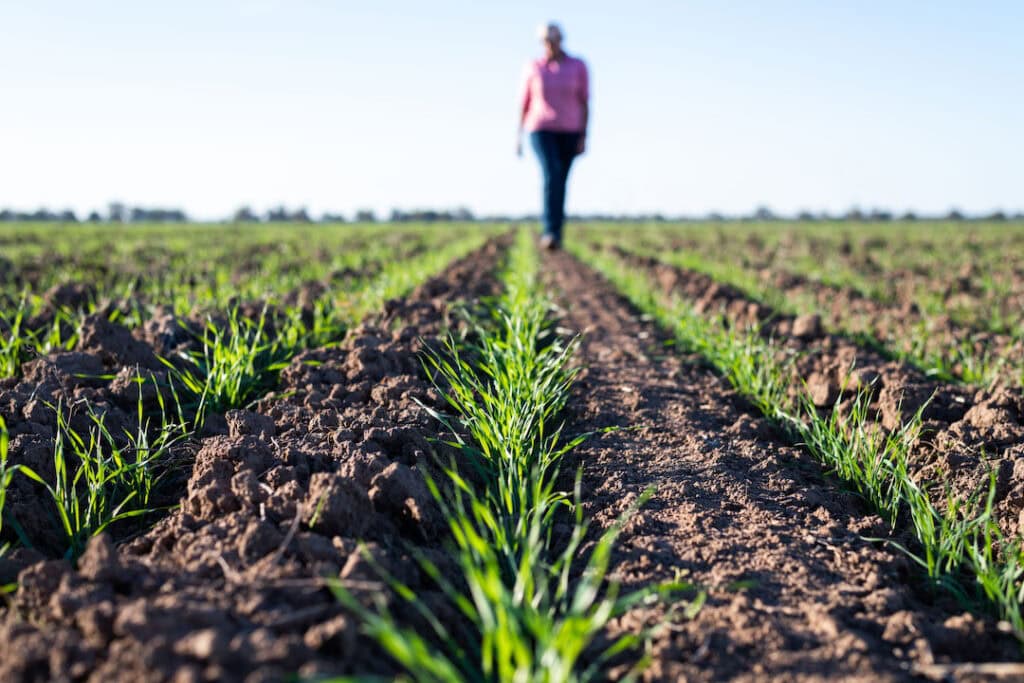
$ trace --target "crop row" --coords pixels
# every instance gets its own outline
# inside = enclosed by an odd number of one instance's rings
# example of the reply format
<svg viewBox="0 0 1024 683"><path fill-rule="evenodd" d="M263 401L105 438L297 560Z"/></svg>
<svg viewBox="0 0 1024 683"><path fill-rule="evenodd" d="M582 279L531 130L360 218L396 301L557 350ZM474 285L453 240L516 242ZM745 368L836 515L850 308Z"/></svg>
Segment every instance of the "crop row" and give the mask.
<svg viewBox="0 0 1024 683"><path fill-rule="evenodd" d="M98 304L117 305L136 299L141 305L169 307L178 314L222 308L233 300L257 300L280 304L307 296L322 287L343 286L357 274L378 268L385 262L410 256L448 240L465 237L472 231L454 226L445 230L405 227L387 230L380 226L308 229L253 228L249 229L209 226L183 226L173 238L154 228L138 227L121 236L116 228L107 228L98 242L61 230L50 237L46 250L35 254L6 251L0 265L0 301L7 310L27 297L31 315L40 307L93 310Z"/></svg>
<svg viewBox="0 0 1024 683"><path fill-rule="evenodd" d="M627 517L650 495L649 491L613 527L591 540L579 497L579 476L573 492L559 467L566 454L590 435L565 435L559 419L576 372L567 365L577 345L555 335L546 317L551 304L537 283L538 260L530 233L521 230L503 275L504 291L471 319L472 334L428 355L427 365L453 414L435 416L466 437L451 445L458 449L459 459L442 465L442 476L427 483L447 518L451 551L460 570L459 576L444 576L426 556L417 558L423 570L441 587L458 619L452 625L422 607L410 589L384 574L395 593L419 609L432 628L428 634L402 627L388 611L363 608L342 582L334 586L340 600L363 619L365 630L418 681L489 680L557 683L599 679L614 655L640 646L646 633L625 634L599 653L588 649L611 622L635 604L655 596L668 597L691 587L676 583L658 584L622 597L607 575L612 546ZM594 541L589 550L582 550L586 540Z"/></svg>
<svg viewBox="0 0 1024 683"><path fill-rule="evenodd" d="M850 289L885 304L913 304L930 315L948 314L964 324L991 331L1009 331L1020 319L1019 297L1024 293L1024 262L1021 258L1024 233L1021 223L962 226L954 224L922 223L887 225L872 224L795 226L785 224L721 225L672 225L641 231L641 240L653 245L694 253L706 261L735 264L756 273L779 273L802 276L826 286Z"/></svg>
<svg viewBox="0 0 1024 683"><path fill-rule="evenodd" d="M348 291L325 291L308 304L312 317L303 316L301 309L287 308L268 325L266 307L256 320L245 316L236 306L228 309L226 327L209 320L203 330L201 349L185 354L183 369L168 361L173 373L199 400L203 409L212 409L218 412L245 405L268 389L276 374L299 351L339 342L348 330L369 314L380 309L386 300L403 295L453 260L479 247L485 236L478 232L425 252L413 258L387 262L373 275L356 280Z"/></svg>
<svg viewBox="0 0 1024 683"><path fill-rule="evenodd" d="M819 315L830 330L872 346L888 356L909 362L936 378L985 386L1001 381L1013 385L1024 385L1024 325L1019 324L1008 334L988 332L953 324L945 313L930 314L914 307L891 305L850 293L848 289L835 290L807 278L744 266L739 258L731 258L728 252L714 255L702 250L680 250L666 234L647 236L628 248L630 252L704 274L716 281L736 288L747 297L781 313ZM591 235L593 243L617 249L613 235L595 232Z"/></svg>
<svg viewBox="0 0 1024 683"><path fill-rule="evenodd" d="M230 308L221 320L209 319L194 335L194 348L170 358L160 358L165 370L121 368L138 387L137 409L132 428L123 434L111 424L105 410L57 393L58 398L47 405L53 416L52 456L43 468L29 464L17 453L8 453L7 425L0 419L0 536L31 546L35 542L12 515L4 515L3 502L16 488L24 501L40 493L49 503L69 556L79 555L89 538L115 524L151 513L151 495L171 467L179 446L202 430L208 414L245 406L274 387L279 371L301 350L340 341L348 330L392 298L401 296L455 259L479 247L487 236L478 232L422 253L414 258L386 263L375 275L359 281L350 291L326 293L313 309L322 312L309 320L300 315L282 315L270 320L265 308L253 319L237 306ZM107 383L112 376L83 378ZM75 418L85 413L85 422Z"/></svg>
<svg viewBox="0 0 1024 683"><path fill-rule="evenodd" d="M901 423L885 430L875 421L870 386L852 387L836 400L835 411L822 411L794 367L796 358L778 343L761 335L758 329L741 327L716 312L695 310L693 302L663 291L650 276L608 251L574 246L575 254L599 270L637 306L674 334L681 349L702 355L728 379L732 385L797 444L801 444L844 484L861 495L898 532L910 534L914 543L898 547L916 562L930 585L953 594L969 606L992 611L1020 638L1024 639L1021 599L1024 595L1024 551L1020 537L1006 537L993 514L998 482L992 471L981 488L963 496L944 481L921 481L913 470L912 451L921 436L923 406Z"/></svg>
<svg viewBox="0 0 1024 683"><path fill-rule="evenodd" d="M409 226L368 225L336 226L232 226L186 225L169 228L161 226L9 226L0 228L0 241L5 242L0 267L0 291L18 294L26 287L37 293L68 282L90 282L99 289L114 292L128 283L143 288L154 286L157 293L213 284L243 286L250 279L272 286L273 291L287 292L289 283L343 275L351 265L350 257L360 251L396 254L427 244L436 244L451 236L460 237L479 229L462 226Z"/></svg>
<svg viewBox="0 0 1024 683"><path fill-rule="evenodd" d="M878 224L864 223L807 225L768 224L744 226L733 230L730 235L733 240L741 242L748 251L748 258L753 262L770 257L777 266L793 261L799 269L837 267L839 273L849 273L851 277L858 277L858 271L850 266L873 264L875 268L888 272L906 269L927 273L939 269L957 270L967 264L984 267L988 270L1000 271L1016 264L1001 257L1000 252L1015 254L1017 249L1024 241L1020 223L980 223L968 225L937 221L915 223ZM664 231L670 234L698 236L707 230L677 226ZM721 246L726 234L724 228L718 241Z"/></svg>
<svg viewBox="0 0 1024 683"><path fill-rule="evenodd" d="M68 271L44 260L34 264L60 276L61 282L44 291L25 282L17 293L11 289L33 265L27 262L13 268L7 295L0 298L0 378L16 375L19 364L30 357L76 348L84 318L96 314L135 330L156 317L169 315L203 325L206 318L220 318L221 327L229 325L232 310L244 304L251 322L258 325L260 308L267 307L269 319L288 321L301 318L322 339L344 320L351 295L381 279L394 279L397 264L437 248L443 241L461 241L473 233L454 229L454 233L410 229L391 233L372 227L287 233L271 230L246 237L244 249L229 243L238 236L223 228L208 228L196 248L202 249L211 232L218 238L217 246L197 255L175 241L160 248L170 261L143 260L133 266L116 256L108 261L102 253L85 250L77 257L90 266ZM66 245L64 239L55 239L54 245ZM103 273L94 272L102 263ZM76 272L84 279L73 280Z"/></svg>

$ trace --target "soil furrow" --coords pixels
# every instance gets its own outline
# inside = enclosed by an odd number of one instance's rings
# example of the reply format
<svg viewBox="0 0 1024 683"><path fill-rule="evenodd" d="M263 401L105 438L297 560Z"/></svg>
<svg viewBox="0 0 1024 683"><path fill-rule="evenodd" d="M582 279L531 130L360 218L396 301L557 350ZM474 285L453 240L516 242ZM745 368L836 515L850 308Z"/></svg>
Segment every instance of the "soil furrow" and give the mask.
<svg viewBox="0 0 1024 683"><path fill-rule="evenodd" d="M633 427L589 440L576 450L584 475L584 499L589 515L606 527L649 486L658 492L626 527L613 558L614 575L629 588L679 576L710 589L708 602L692 622L678 616L653 639L653 680L904 680L917 665L969 656L984 659L1012 658L1016 646L986 621L975 618L942 597L919 595L913 586L916 576L907 560L861 538L887 534L885 522L865 512L859 501L822 477L818 466L798 449L783 444L766 421L751 415L742 400L702 363L675 356L658 330L639 316L602 277L567 254L558 253L545 260L547 278L563 308L561 326L585 334L579 355L584 367L570 403L572 432L582 432L610 426ZM623 631L635 631L661 614L641 609L627 615L616 626ZM753 584L740 590L729 585L748 581Z"/></svg>
<svg viewBox="0 0 1024 683"><path fill-rule="evenodd" d="M806 234L798 237L794 232L786 239L770 245L753 233L744 237L719 233L717 241L703 237L699 240L667 236L665 240L649 240L647 245L699 253L715 260L737 263L762 274L797 270L804 273L808 267L835 271L839 278L852 278L864 295L876 297L910 309L922 303L941 304L960 324L990 330L993 317L1005 324L1019 319L1024 293L1024 274L1014 257L1019 251L1020 235L1008 229L1001 239L978 241L967 239L907 242L890 236L861 237L859 243L834 236L824 240Z"/></svg>
<svg viewBox="0 0 1024 683"><path fill-rule="evenodd" d="M623 252L622 257L632 266L645 271L665 292L675 294L692 303L696 311L711 314L721 311L733 325L741 328L758 323L764 336L797 355L796 370L819 410L826 412L837 406L842 411L858 388L872 392L871 408L883 430L895 430L923 407L923 436L915 446L910 464L918 481L937 483L933 490L941 506L947 482L954 493L966 498L987 486L991 469L997 472L996 511L1002 529L1011 536L1024 531L1021 519L1024 508L1024 397L1019 390L998 386L992 389L974 389L965 386L934 381L907 364L891 360L840 335L827 333L817 315L791 316L780 313L703 274ZM802 382L793 382L793 390L802 390Z"/></svg>
<svg viewBox="0 0 1024 683"><path fill-rule="evenodd" d="M807 302L820 314L827 327L850 334L866 334L889 346L894 354L912 354L922 358L944 359L950 373L959 379L970 378L973 373L1000 376L1007 385L1015 386L1020 383L1020 369L1024 359L1024 341L1013 335L997 332L980 325L959 322L949 315L924 314L910 295L891 304L879 301L848 285L842 286L829 284L780 267L751 268L761 283L779 296L791 300ZM947 309L957 308L956 297L968 298L980 295L971 274L976 271L964 268L956 277L942 278L950 281L946 289ZM971 361L989 365L992 369L970 366ZM901 275L894 274L886 276L899 282ZM1008 308L1015 311L1011 302Z"/></svg>
<svg viewBox="0 0 1024 683"><path fill-rule="evenodd" d="M367 605L384 592L376 572L356 548L364 540L373 560L414 589L428 606L437 594L409 557L406 546L414 544L445 570L449 562L439 548L445 524L418 471L431 462L432 439L451 438L423 407L445 408L420 365L419 352L452 323L450 304L495 293L494 273L508 239L504 237L461 259L403 300L388 301L384 312L352 331L342 346L300 353L282 373L282 389L247 411L229 411L220 433L203 439L178 510L129 543L116 547L106 535L94 538L75 569L63 561L39 561L20 571L18 589L0 624L0 680L163 681L279 681L297 673L308 676L356 673L396 674L387 657L358 633L358 623L343 611L324 585L324 577L340 578ZM396 615L415 627L417 617L401 603L394 607Z"/></svg>

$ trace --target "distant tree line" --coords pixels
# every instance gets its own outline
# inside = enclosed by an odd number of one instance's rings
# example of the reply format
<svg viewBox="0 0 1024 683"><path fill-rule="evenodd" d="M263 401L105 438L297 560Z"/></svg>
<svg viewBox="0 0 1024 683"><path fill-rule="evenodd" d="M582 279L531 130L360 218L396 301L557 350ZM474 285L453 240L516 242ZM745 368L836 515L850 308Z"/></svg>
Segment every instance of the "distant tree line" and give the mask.
<svg viewBox="0 0 1024 683"><path fill-rule="evenodd" d="M243 206L235 211L229 221L233 223L283 222L300 223L343 223L349 221L342 213L326 212L317 219L311 216L305 207L291 210L283 206L273 208L261 215L247 206ZM358 210L353 216L354 222L376 222L377 218L374 212L369 210Z"/></svg>
<svg viewBox="0 0 1024 683"><path fill-rule="evenodd" d="M736 217L732 220L776 221L776 220L808 222L820 221L825 222L845 221L858 222L875 222L928 220L963 221L971 220L988 221L1024 220L1024 212L1011 215L999 210L984 214L967 215L955 207L944 214L934 214L928 215L910 211L899 214L883 209L864 210L856 206L841 214L817 213L806 211L800 211L794 216L778 215L765 205L756 209L752 215ZM730 220L718 214L711 214L721 220Z"/></svg>
<svg viewBox="0 0 1024 683"><path fill-rule="evenodd" d="M898 213L882 209L863 210L856 206L842 213L801 211L792 215L780 214L764 205L747 214L730 214L711 212L703 216L683 215L668 215L661 213L621 214L601 213L573 214L569 219L590 222L628 222L745 221L768 222L776 221L799 222L872 222L934 220L957 221L1024 221L1024 212L1010 213L999 210L983 214L967 214L955 208L943 214ZM81 220L72 210L54 211L43 208L29 212L0 208L0 222L117 223L180 223L189 221L188 215L180 209L134 207L116 202L109 204L107 213L91 212ZM466 207L452 209L393 209L387 220L391 222L451 222L460 221L507 222L526 222L539 220L537 214L477 216ZM293 209L280 205L261 214L244 205L223 221L231 223L343 223L350 219L342 214L329 211L315 218L304 207ZM353 212L350 220L363 223L379 221L377 214L367 208Z"/></svg>
<svg viewBox="0 0 1024 683"><path fill-rule="evenodd" d="M91 211L81 222L73 210L53 211L43 208L30 212L17 211L9 209L0 209L0 222L49 222L72 223L84 222L93 223L105 222L112 223L146 223L161 222L182 223L190 221L188 215L179 209L132 207L117 202L109 204L107 213L102 215L96 211Z"/></svg>
<svg viewBox="0 0 1024 683"><path fill-rule="evenodd" d="M99 222L103 221L115 223L145 223L160 222L181 223L188 222L189 218L185 212L178 209L133 207L117 202L109 203L106 219L95 211L88 216L87 222Z"/></svg>
<svg viewBox="0 0 1024 683"><path fill-rule="evenodd" d="M347 218L343 214L329 212L322 214L318 220L314 220L304 207L291 211L282 206L270 210L262 217L249 207L240 207L233 215L231 221L237 223L264 222L334 223L347 222ZM473 221L477 219L469 209L462 207L453 210L423 209L412 210L392 209L389 219L390 222L434 222ZM352 217L353 222L377 222L378 218L374 211L367 209L355 211Z"/></svg>
<svg viewBox="0 0 1024 683"><path fill-rule="evenodd" d="M28 212L16 211L8 209L2 209L0 212L0 222L67 222L71 223L78 222L78 219L73 211L67 210L56 212L45 209L40 209L33 212Z"/></svg>
<svg viewBox="0 0 1024 683"><path fill-rule="evenodd" d="M422 209L410 211L405 211L398 209L393 209L390 216L391 222L423 222L442 221L446 222L457 221L474 221L476 216L467 208L462 207L452 210L440 210Z"/></svg>

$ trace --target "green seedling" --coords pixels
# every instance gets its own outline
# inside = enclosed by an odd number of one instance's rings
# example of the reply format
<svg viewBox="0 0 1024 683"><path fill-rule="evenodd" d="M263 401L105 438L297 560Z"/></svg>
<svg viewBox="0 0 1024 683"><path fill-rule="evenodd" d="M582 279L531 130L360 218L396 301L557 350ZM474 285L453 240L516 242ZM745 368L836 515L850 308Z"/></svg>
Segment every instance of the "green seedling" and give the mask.
<svg viewBox="0 0 1024 683"><path fill-rule="evenodd" d="M602 272L639 308L675 334L679 347L702 355L766 416L780 425L796 443L800 443L847 486L860 493L870 505L894 526L906 512L916 544L913 548L897 546L919 564L931 584L943 588L969 605L972 596L1010 625L1018 639L1024 642L1020 604L1024 591L1021 538L1004 539L992 515L996 486L995 474L991 473L988 487L963 501L946 492L944 505L938 506L929 491L913 479L909 466L909 453L921 430L923 406L898 429L885 434L871 418L867 390L854 395L843 417L838 409L823 417L804 387L795 400L788 399L794 380L784 355L755 329L741 330L726 327L721 317L699 315L684 301L657 294L655 284L607 253L574 246L574 252Z"/></svg>
<svg viewBox="0 0 1024 683"><path fill-rule="evenodd" d="M339 600L362 619L363 629L418 681L474 680L478 681L569 682L599 680L611 658L638 648L651 635L647 631L620 636L601 655L587 651L612 620L637 605L653 599L669 600L697 590L677 580L623 596L608 574L613 545L628 517L652 495L649 490L581 557L588 526L582 515L578 474L574 494L557 489L560 460L587 436L565 438L557 421L576 373L567 364L577 344L552 337L545 315L549 305L536 283L537 262L529 234L521 231L503 278L506 290L477 322L472 344L450 338L444 351L427 354L425 366L463 429L436 413L455 434L468 433L452 442L461 459L442 467L442 481L426 480L447 519L452 552L460 569L458 577L445 576L429 559L419 555L420 567L440 588L462 619L461 625L445 624L419 603L413 590L381 571L395 596L411 605L430 628L423 634L397 623L379 593L373 609L366 609L340 581L333 585ZM553 539L552 530L557 519L569 520L569 539ZM693 615L703 602L700 593L681 616ZM647 662L642 656L626 678L635 678ZM459 467L471 467L478 476L472 480L462 474Z"/></svg>
<svg viewBox="0 0 1024 683"><path fill-rule="evenodd" d="M42 486L49 493L60 528L64 532L68 558L77 558L84 549L88 539L118 522L142 516L154 511L150 506L151 495L164 470L161 466L167 459L174 446L186 436L179 424L165 422L151 438L148 421L142 419L141 392L139 406L140 421L136 432L116 436L108 429L103 415L90 410L89 417L91 425L86 435L77 434L70 426L71 409L63 404L53 406L57 419L57 433L54 447L52 480L28 466L19 465L19 472Z"/></svg>
<svg viewBox="0 0 1024 683"><path fill-rule="evenodd" d="M878 336L846 319L834 322L834 331L891 358L913 365L928 375L942 381L988 386L1004 375L1016 382L1017 371L1007 369L1009 360L986 351L977 352L971 338L949 339L944 335L936 335L931 331L935 317L949 314L942 297L930 303L921 295L917 297L926 316L910 329L909 334L896 336L882 334ZM822 306L814 297L805 292L795 296L758 277L757 273L746 266L740 256L746 245L740 240L733 247L734 251L707 248L696 251L674 251L667 247L663 236L632 244L624 249L627 253L656 259L666 264L704 274L718 281L736 287L752 299L787 314L796 315L823 311ZM808 256L805 265L795 271L834 287L849 286L884 305L894 306L898 300L895 294L877 292L878 283L886 278L871 278L855 271L843 271L838 264L821 264L816 256ZM600 251L622 249L615 234L600 234L590 242ZM1000 331L1006 328L1005 321L983 325L987 330ZM795 264L779 265L781 272L788 272ZM965 325L975 325L978 321L964 321Z"/></svg>
<svg viewBox="0 0 1024 683"><path fill-rule="evenodd" d="M0 416L0 534L3 530L4 520L4 508L6 500L7 491L16 474L20 471L21 465L10 465L8 461L9 439L9 433L5 422L2 416Z"/></svg>

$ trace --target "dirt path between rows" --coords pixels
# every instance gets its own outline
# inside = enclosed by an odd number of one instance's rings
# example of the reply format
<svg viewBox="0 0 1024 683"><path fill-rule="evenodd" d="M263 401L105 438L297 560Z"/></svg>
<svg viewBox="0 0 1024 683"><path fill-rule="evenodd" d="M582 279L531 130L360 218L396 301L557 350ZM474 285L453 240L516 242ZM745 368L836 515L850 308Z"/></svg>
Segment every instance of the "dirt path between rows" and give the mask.
<svg viewBox="0 0 1024 683"><path fill-rule="evenodd" d="M795 355L794 378L790 385L791 396L803 391L803 382L812 400L823 414L834 411L840 398L839 411L846 411L857 389L869 391L872 419L886 431L898 429L921 408L923 434L911 450L909 466L917 481L930 482L934 505L943 506L946 485L965 500L980 490L987 491L990 469L997 473L995 515L1005 534L1012 537L1024 531L1024 396L1018 389L997 385L990 389L974 389L965 385L936 381L911 365L891 359L846 337L828 332L817 315L786 315L702 273L666 264L651 258L620 252L623 262L646 275L667 294L690 302L696 312L711 315L721 312L740 331L757 324L763 338Z"/></svg>
<svg viewBox="0 0 1024 683"><path fill-rule="evenodd" d="M1024 341L1010 334L995 332L985 326L959 322L949 315L925 314L918 306L912 291L903 293L892 303L881 302L848 285L840 286L823 282L784 268L760 264L747 267L765 284L787 299L813 303L813 310L820 314L827 328L849 334L868 334L889 347L893 353L938 354L949 359L952 374L962 379L967 369L958 355L968 350L979 358L1002 359L1003 366L996 372L1009 387L1020 384L1019 369L1024 359ZM966 268L956 273L931 274L932 281L943 287L949 311L960 305L980 306L975 299L983 295L976 269ZM909 272L877 273L908 288L915 277L923 277ZM1012 296L1002 303L1006 311L1019 311L1023 307ZM921 329L928 330L924 349L914 349L922 337ZM685 248L670 242L660 248L675 251ZM640 255L630 249L621 249L618 253L627 257ZM751 294L746 298L757 299L757 295Z"/></svg>
<svg viewBox="0 0 1024 683"><path fill-rule="evenodd" d="M708 603L691 622L678 617L653 640L653 663L646 676L653 680L907 680L915 666L970 657L995 660L1014 657L1015 645L996 632L993 624L970 616L945 599L917 593L908 561L862 539L887 533L880 518L866 514L859 501L822 477L820 468L798 449L787 446L712 370L665 347L665 338L596 273L565 253L545 257L545 276L562 308L561 326L585 335L578 357L584 368L570 401L571 431L580 432L616 425L636 427L589 440L576 450L584 475L583 497L589 516L607 527L645 488L656 486L656 495L625 529L613 560L613 575L631 588L683 574L688 581L711 588ZM615 628L632 632L659 614L645 609L626 615ZM737 581L752 581L753 586L738 591L724 588Z"/></svg>

